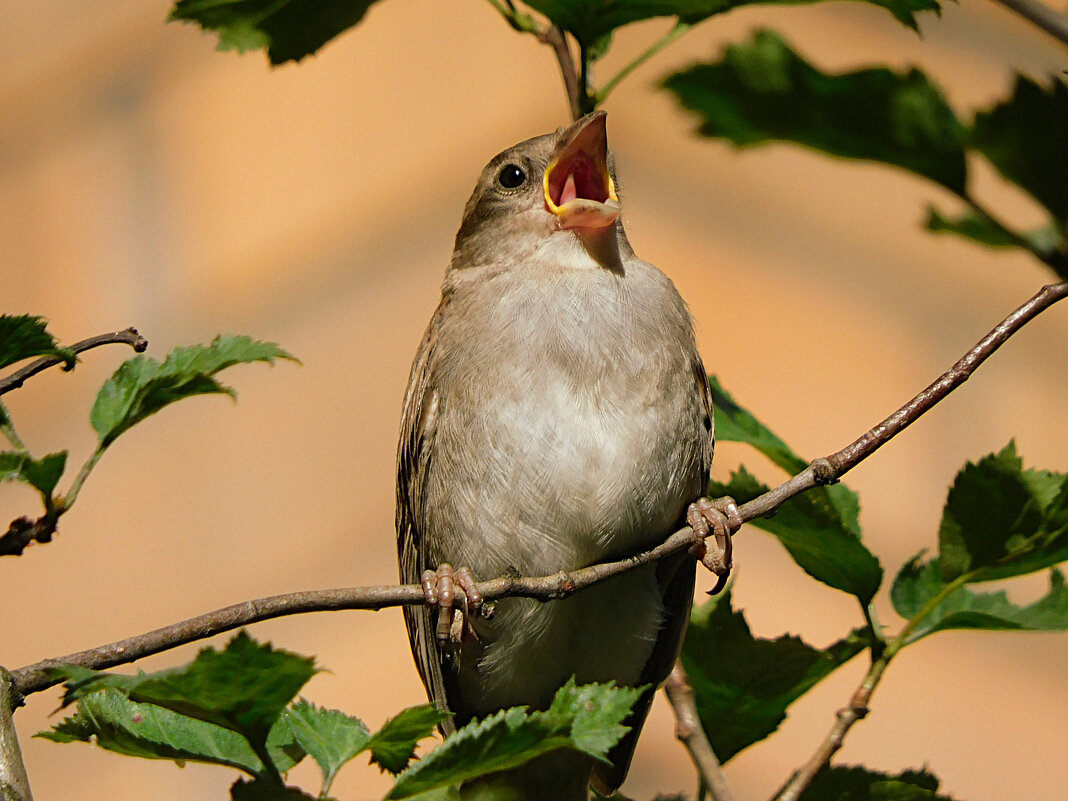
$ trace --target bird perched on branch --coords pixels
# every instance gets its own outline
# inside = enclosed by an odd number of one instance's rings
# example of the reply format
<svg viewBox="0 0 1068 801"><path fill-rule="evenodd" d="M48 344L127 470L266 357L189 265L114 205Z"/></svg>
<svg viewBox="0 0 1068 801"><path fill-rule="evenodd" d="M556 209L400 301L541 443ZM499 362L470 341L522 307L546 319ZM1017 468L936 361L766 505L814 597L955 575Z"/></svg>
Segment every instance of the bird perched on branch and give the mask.
<svg viewBox="0 0 1068 801"><path fill-rule="evenodd" d="M543 709L566 680L651 685L628 721L633 729L612 753L610 766L567 751L555 751L522 767L464 785L464 797L536 801L586 801L590 781L607 793L621 785L656 686L666 678L677 656L694 591L694 559L686 553L624 573L557 602L506 597L495 603L491 615L480 609L473 577L542 576L632 555L654 546L687 522L703 537L698 556L725 581L731 562L730 536L739 523L733 504L704 499L713 452L713 420L707 383L687 308L669 278L633 253L619 219L620 206L608 152L604 112L595 112L556 132L521 142L487 164L465 209L440 301L417 353L404 404L398 460L398 544L403 582L423 582L429 605L404 609L412 650L430 698L454 713L450 728L518 704ZM462 588L467 609L453 609L453 585Z"/></svg>

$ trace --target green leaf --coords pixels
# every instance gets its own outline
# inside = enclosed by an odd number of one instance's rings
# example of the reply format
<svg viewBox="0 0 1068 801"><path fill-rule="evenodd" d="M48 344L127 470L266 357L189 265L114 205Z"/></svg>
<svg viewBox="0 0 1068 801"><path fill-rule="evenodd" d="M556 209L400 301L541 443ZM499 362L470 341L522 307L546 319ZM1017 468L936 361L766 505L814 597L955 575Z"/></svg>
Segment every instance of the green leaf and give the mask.
<svg viewBox="0 0 1068 801"><path fill-rule="evenodd" d="M27 458L25 454L7 451L4 451L0 453L0 482L5 481L24 481L22 467L25 460Z"/></svg>
<svg viewBox="0 0 1068 801"><path fill-rule="evenodd" d="M47 676L54 682L64 682L65 686L60 709L94 693L112 689L128 694L129 689L144 673L139 671L137 677L100 671L76 665L65 664L44 669Z"/></svg>
<svg viewBox="0 0 1068 801"><path fill-rule="evenodd" d="M878 560L860 541L857 523L858 507L855 494L841 484L830 487L816 487L784 502L772 517L751 519L750 524L767 531L777 537L797 564L811 576L828 585L856 596L865 605L871 601L881 584L882 570ZM732 473L730 483L710 482L710 495L730 495L741 505L769 490L743 467Z"/></svg>
<svg viewBox="0 0 1068 801"><path fill-rule="evenodd" d="M372 737L362 721L336 710L317 707L302 698L286 711L284 716L297 742L319 765L323 776L322 795L327 793L339 769L367 747Z"/></svg>
<svg viewBox="0 0 1068 801"><path fill-rule="evenodd" d="M446 786L437 788L412 796L408 796L414 801L462 801L458 788L454 786Z"/></svg>
<svg viewBox="0 0 1068 801"><path fill-rule="evenodd" d="M138 356L123 363L101 388L91 411L90 420L99 437L102 446L106 446L122 433L137 423L177 400L200 394L223 393L234 396L233 390L216 382L213 376L222 370L235 365L260 361L272 364L276 358L297 360L274 343L257 341L245 336L218 336L208 346L198 345L173 349L162 364L149 357Z"/></svg>
<svg viewBox="0 0 1068 801"><path fill-rule="evenodd" d="M718 757L725 762L743 749L773 733L785 718L788 706L826 676L867 647L866 635L861 628L822 651L795 637L785 635L774 640L753 637L742 612L732 610L730 589L693 610L681 657L693 688L701 722Z"/></svg>
<svg viewBox="0 0 1068 801"><path fill-rule="evenodd" d="M600 36L589 45L587 53L587 57L591 63L595 62L605 56L610 49L614 38L612 30Z"/></svg>
<svg viewBox="0 0 1068 801"><path fill-rule="evenodd" d="M1061 225L1068 224L1068 159L1065 154L1065 133L1068 129L1068 86L1062 78L1052 77L1048 88L1018 74L1012 98L976 115L971 132L971 143L983 152L1005 178L1017 184L1035 197Z"/></svg>
<svg viewBox="0 0 1068 801"><path fill-rule="evenodd" d="M814 778L812 782L800 796L801 801L954 801L948 796L938 794L939 780L926 770L911 770L895 775L874 771L858 766L836 766L823 768Z"/></svg>
<svg viewBox="0 0 1068 801"><path fill-rule="evenodd" d="M366 749L371 751L373 761L392 774L397 774L406 768L412 757L418 742L432 735L437 725L450 716L432 704L424 704L407 708L388 721L368 742Z"/></svg>
<svg viewBox="0 0 1068 801"><path fill-rule="evenodd" d="M734 8L759 2L771 5L790 5L807 4L819 0L616 0L607 3L602 0L529 0L526 4L542 13L553 22L574 35L581 42L592 44L599 38L626 24L658 17L675 16L683 23L695 24L714 15L726 12ZM887 9L902 23L917 30L916 12L932 10L938 12L940 7L936 0L870 0L873 4Z"/></svg>
<svg viewBox="0 0 1068 801"><path fill-rule="evenodd" d="M185 666L134 676L123 676L69 666L51 670L52 677L71 677L63 703L87 697L104 688L119 689L135 701L155 704L178 713L240 733L255 745L263 742L286 706L316 671L312 659L257 643L243 631L229 642L225 650L203 649L192 662Z"/></svg>
<svg viewBox="0 0 1068 801"><path fill-rule="evenodd" d="M987 216L974 210L969 210L954 218L947 218L932 206L928 206L928 217L924 224L926 228L935 233L951 233L993 248L1016 247L1044 254L1054 254L1060 251L1068 252L1068 241L1053 222L1032 231L1009 231L993 221Z"/></svg>
<svg viewBox="0 0 1068 801"><path fill-rule="evenodd" d="M77 712L48 730L35 735L56 742L93 742L107 750L126 755L154 759L172 760L180 764L190 761L235 767L254 775L262 773L263 766L246 739L236 732L151 704L132 701L119 689L104 687L77 700ZM268 752L280 771L287 771L304 756L285 724L274 727L267 741Z"/></svg>
<svg viewBox="0 0 1068 801"><path fill-rule="evenodd" d="M965 192L966 170L963 141L964 129L938 89L918 69L900 73L882 67L837 74L824 74L796 54L776 33L762 29L749 43L731 45L719 62L699 64L669 77L664 83L686 107L699 114L701 135L724 138L741 148L777 140L793 142L839 157L871 160L907 169L937 182L959 194Z"/></svg>
<svg viewBox="0 0 1068 801"><path fill-rule="evenodd" d="M928 205L928 215L925 226L928 230L937 233L952 233L990 247L1020 247L1020 242L1012 234L994 223L987 217L972 210L967 211L955 218L944 217L935 207Z"/></svg>
<svg viewBox="0 0 1068 801"><path fill-rule="evenodd" d="M196 23L206 30L216 31L219 36L218 49L244 51L265 48L271 63L275 65L291 60L297 61L314 52L331 39L360 22L375 0L178 0L170 14L170 19Z"/></svg>
<svg viewBox="0 0 1068 801"><path fill-rule="evenodd" d="M977 463L970 463L958 474L948 495L939 532L939 563L942 579L947 582L973 572L968 581L985 581L1030 573L1068 560L1068 475L1024 468L1012 441L1002 451L985 457Z"/></svg>
<svg viewBox="0 0 1068 801"><path fill-rule="evenodd" d="M446 787L486 774L517 767L538 756L560 748L571 748L603 761L610 749L628 730L623 723L641 692L641 688L620 688L611 684L575 686L573 679L558 691L549 709L542 712L529 712L522 707L503 710L480 721L473 721L445 740L443 744L403 772L388 795L388 799L405 798L437 788Z"/></svg>
<svg viewBox="0 0 1068 801"><path fill-rule="evenodd" d="M1047 594L1030 605L1020 607L1010 602L1004 592L978 593L961 586L949 591L949 585L943 581L937 559L924 561L922 552L908 562L897 575L891 590L891 599L895 609L902 617L911 620L923 611L923 617L906 641L910 643L936 631L955 629L1050 631L1068 630L1068 594L1063 573L1056 569L1050 570L1050 588Z"/></svg>
<svg viewBox="0 0 1068 801"><path fill-rule="evenodd" d="M71 350L60 347L56 339L46 329L46 322L42 317L26 315L0 315L0 369L25 359L41 356L51 356L64 360L68 367L73 366L76 356Z"/></svg>
<svg viewBox="0 0 1068 801"><path fill-rule="evenodd" d="M0 481L21 481L29 484L38 490L42 495L50 498L65 468L67 452L63 451L47 455L40 460L35 460L27 454L7 451L0 453Z"/></svg>
<svg viewBox="0 0 1068 801"><path fill-rule="evenodd" d="M281 786L274 780L263 778L258 778L251 781L239 780L231 787L230 796L233 801L316 801L316 797L306 794L299 787ZM318 801L332 801L324 796L320 796Z"/></svg>
<svg viewBox="0 0 1068 801"><path fill-rule="evenodd" d="M546 714L573 721L570 727L570 736L574 748L598 759L606 759L610 750L631 729L623 724L645 687L617 687L613 684L590 684L578 686L572 677L556 694Z"/></svg>
<svg viewBox="0 0 1068 801"><path fill-rule="evenodd" d="M40 461L27 458L22 468L23 474L28 482L37 489L43 496L51 496L66 466L67 452L61 451L44 456Z"/></svg>

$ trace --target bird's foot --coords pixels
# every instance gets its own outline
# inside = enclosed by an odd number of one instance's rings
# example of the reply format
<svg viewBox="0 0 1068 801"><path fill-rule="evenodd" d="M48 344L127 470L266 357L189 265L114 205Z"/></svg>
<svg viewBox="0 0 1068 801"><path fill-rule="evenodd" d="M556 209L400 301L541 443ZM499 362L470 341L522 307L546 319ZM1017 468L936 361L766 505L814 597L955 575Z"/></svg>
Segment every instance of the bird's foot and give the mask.
<svg viewBox="0 0 1068 801"><path fill-rule="evenodd" d="M742 522L737 505L732 498L726 496L712 500L702 496L688 507L686 521L700 541L690 550L718 579L716 585L708 594L714 595L720 592L726 584L732 565L732 536L741 526Z"/></svg>
<svg viewBox="0 0 1068 801"><path fill-rule="evenodd" d="M438 607L438 616L435 632L437 639L442 641L451 640L456 643L463 641L467 635L472 633L468 624L468 615L477 611L482 603L475 580L467 567L455 569L447 563L441 563L436 570L427 570L422 574L421 579L425 602L429 607Z"/></svg>

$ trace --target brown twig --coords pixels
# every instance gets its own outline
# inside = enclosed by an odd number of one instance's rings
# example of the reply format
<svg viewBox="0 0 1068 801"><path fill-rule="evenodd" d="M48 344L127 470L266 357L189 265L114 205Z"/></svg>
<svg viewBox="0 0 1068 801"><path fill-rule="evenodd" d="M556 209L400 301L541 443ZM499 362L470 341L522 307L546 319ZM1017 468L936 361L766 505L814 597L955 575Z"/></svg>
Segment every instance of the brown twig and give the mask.
<svg viewBox="0 0 1068 801"><path fill-rule="evenodd" d="M148 342L135 328L131 327L122 331L103 334L85 339L66 348L77 353L108 344L127 344L140 354L147 348ZM55 365L65 363L64 358L53 356L40 358L10 375L0 379L0 395L21 387L27 379Z"/></svg>
<svg viewBox="0 0 1068 801"><path fill-rule="evenodd" d="M676 719L675 736L686 748L689 753L704 787L713 801L734 801L721 769L720 763L712 748L699 719L693 690L681 663L677 662L663 688L673 710Z"/></svg>
<svg viewBox="0 0 1068 801"><path fill-rule="evenodd" d="M142 634L95 648L49 659L12 671L18 691L25 695L43 690L58 683L46 674L48 668L63 664L71 664L99 669L120 665L185 644L268 619L303 613L362 609L377 610L391 606L423 604L425 598L420 585L381 585L375 586L299 592L267 597L236 604ZM504 577L478 583L478 589L485 603L505 597L525 597L545 601L564 598L595 583L693 546L696 540L690 527L678 531L657 547L635 557L538 578Z"/></svg>
<svg viewBox="0 0 1068 801"><path fill-rule="evenodd" d="M814 460L804 471L759 497L739 507L742 519L747 521L774 511L787 499L815 486L835 483L847 472L915 421L970 377L974 371L1024 325L1044 310L1068 295L1068 281L1046 286L1011 313L934 382L885 419L844 448L824 458Z"/></svg>
<svg viewBox="0 0 1068 801"><path fill-rule="evenodd" d="M538 39L551 47L557 60L565 88L572 120L578 120L582 115L582 104L580 78L564 32L559 26L550 24L538 35Z"/></svg>
<svg viewBox="0 0 1068 801"><path fill-rule="evenodd" d="M556 58L564 84L572 120L576 120L582 115L584 87L582 85L580 72L576 67L564 30L550 21L541 22L529 14L519 11L512 0L489 0L490 3L512 28L519 32L532 34L542 43L550 46Z"/></svg>
<svg viewBox="0 0 1068 801"><path fill-rule="evenodd" d="M59 508L53 508L35 520L25 516L18 517L10 523L7 531L0 535L0 556L13 555L19 557L32 542L45 543L50 542L56 530L58 520L63 511Z"/></svg>
<svg viewBox="0 0 1068 801"><path fill-rule="evenodd" d="M422 604L422 589L418 585L384 586L302 592L276 596L237 604L144 634L85 651L46 660L13 671L17 689L25 696L56 684L44 670L61 662L96 668L112 667L259 621L293 614L344 609L380 609L388 606ZM833 455L813 462L804 471L761 496L739 507L740 519L747 521L771 512L788 499L814 486L831 483L884 444L956 388L1015 332L1049 306L1068 295L1068 282L1046 286L1002 321L946 373L885 420ZM560 599L600 581L691 547L696 541L692 530L685 526L655 548L634 557L539 578L504 577L477 584L486 602L511 595L546 600Z"/></svg>
<svg viewBox="0 0 1068 801"><path fill-rule="evenodd" d="M852 726L868 714L870 697L889 662L889 656L875 660L861 683L854 692L848 706L838 711L835 725L825 739L821 742L812 756L790 779L772 801L797 801L810 784L818 772L829 763L832 756L842 747L845 736Z"/></svg>
<svg viewBox="0 0 1068 801"><path fill-rule="evenodd" d="M13 710L22 703L18 693L12 676L0 666L0 801L33 801L28 779L13 721Z"/></svg>

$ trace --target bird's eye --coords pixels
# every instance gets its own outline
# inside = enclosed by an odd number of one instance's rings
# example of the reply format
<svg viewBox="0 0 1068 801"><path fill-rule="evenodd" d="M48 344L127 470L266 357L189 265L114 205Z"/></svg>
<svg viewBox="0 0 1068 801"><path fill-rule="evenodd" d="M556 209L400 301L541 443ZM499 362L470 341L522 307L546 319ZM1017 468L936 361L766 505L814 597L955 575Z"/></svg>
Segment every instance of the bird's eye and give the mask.
<svg viewBox="0 0 1068 801"><path fill-rule="evenodd" d="M496 181L503 187L509 189L514 189L520 187L527 179L526 173L518 166L514 164L508 164L501 169Z"/></svg>

